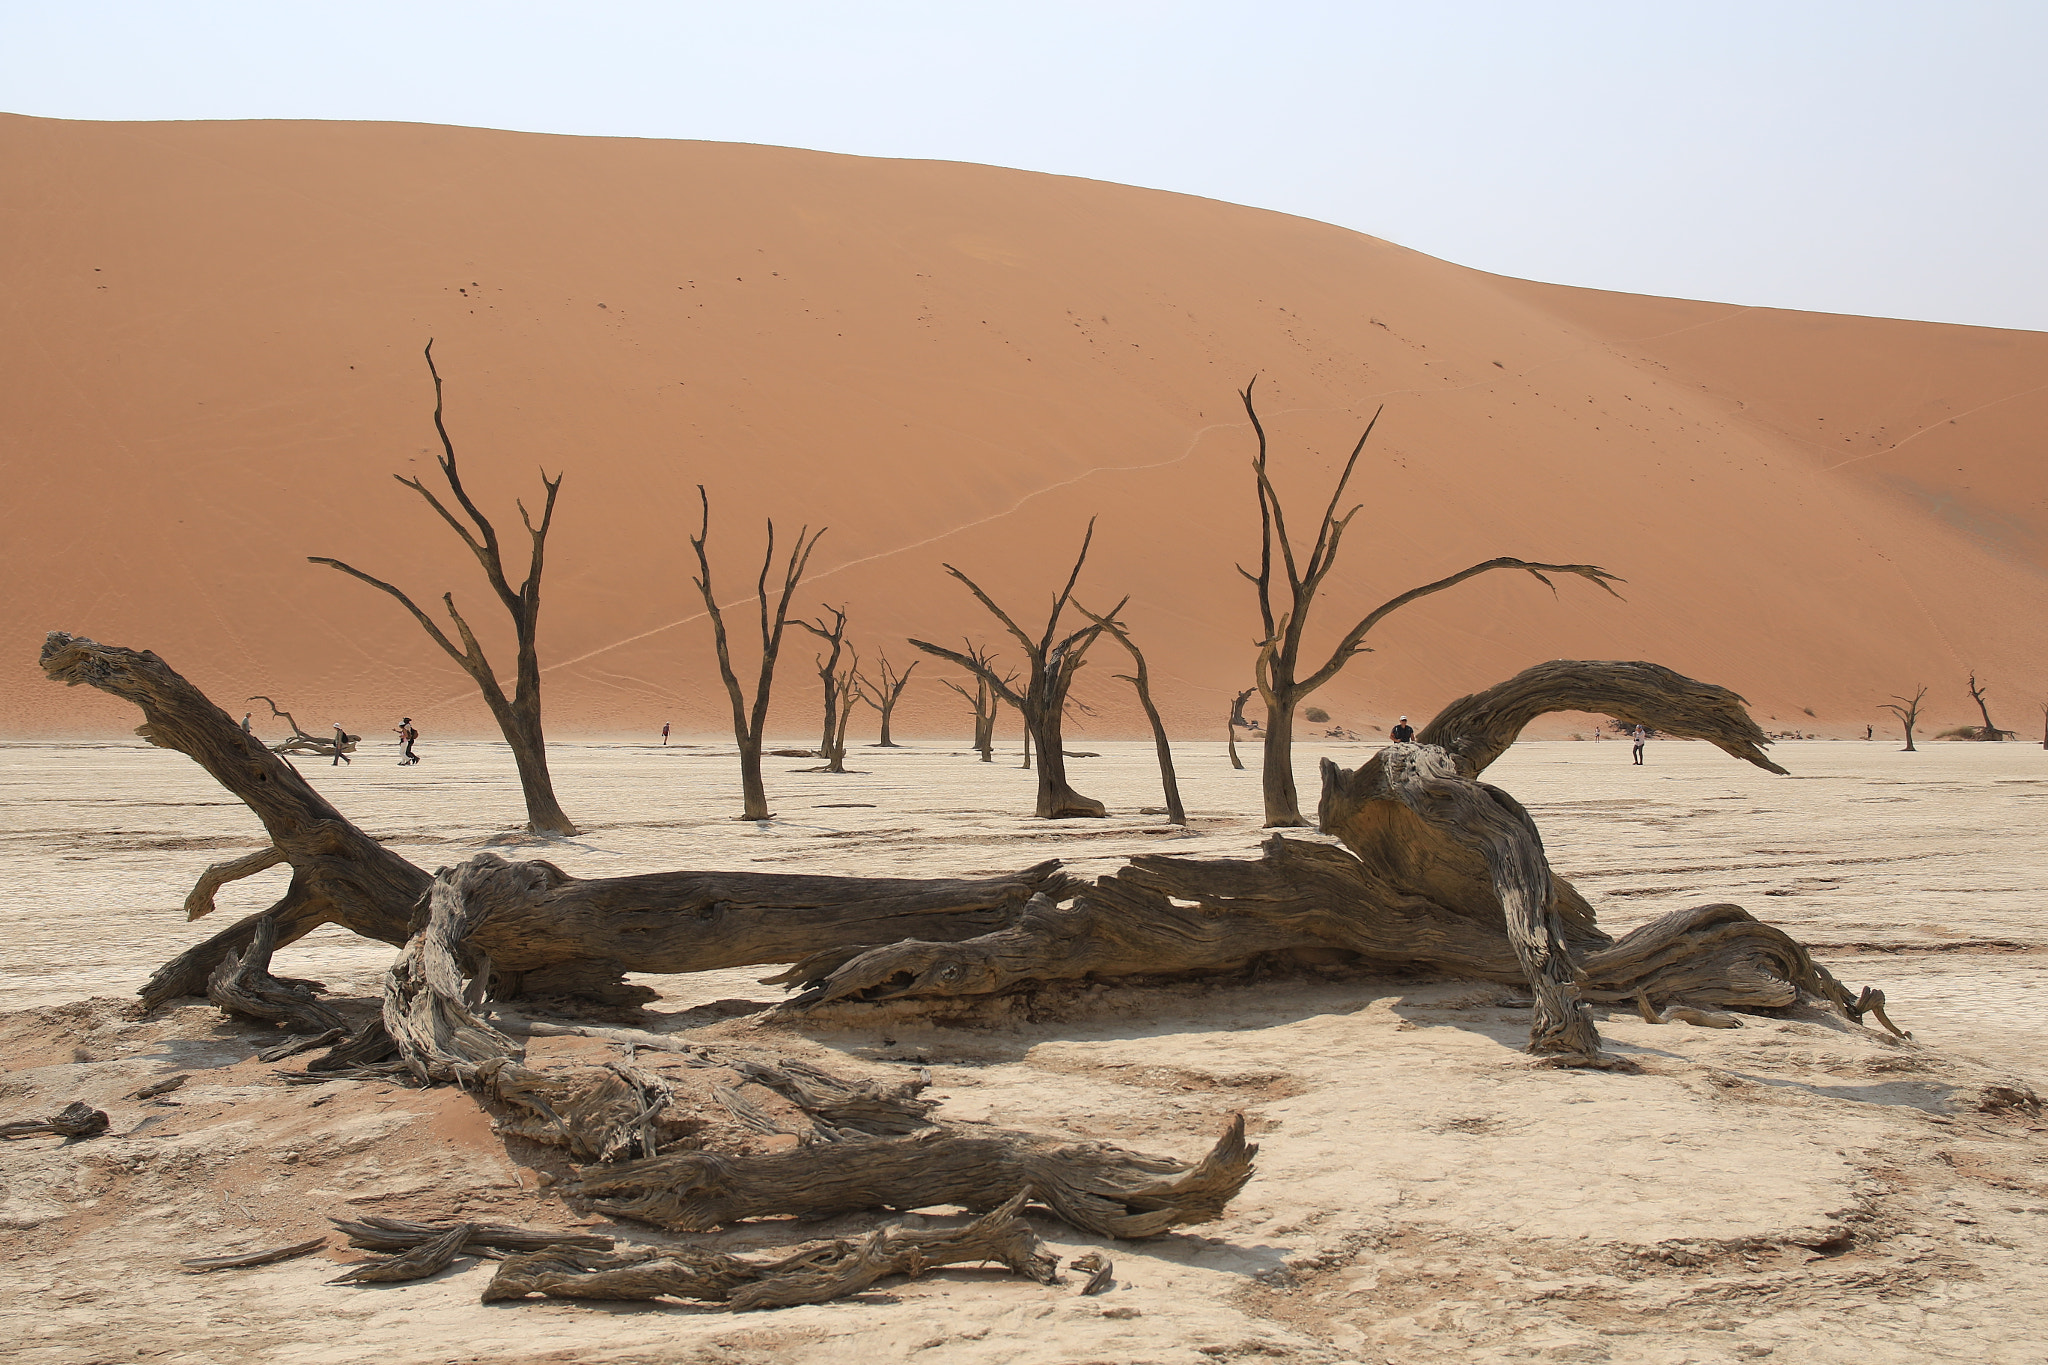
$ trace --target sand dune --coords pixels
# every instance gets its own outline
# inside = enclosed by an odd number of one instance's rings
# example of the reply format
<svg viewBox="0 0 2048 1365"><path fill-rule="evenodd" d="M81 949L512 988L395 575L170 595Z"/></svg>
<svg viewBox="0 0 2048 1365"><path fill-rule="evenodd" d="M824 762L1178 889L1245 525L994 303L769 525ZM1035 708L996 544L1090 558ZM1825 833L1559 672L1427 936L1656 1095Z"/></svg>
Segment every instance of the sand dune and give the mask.
<svg viewBox="0 0 2048 1365"><path fill-rule="evenodd" d="M1968 667L1991 679L2000 723L2032 728L2048 647L2030 623L2048 601L2048 478L2028 442L2048 415L2048 336L1640 298L1499 279L1325 224L1184 196L970 165L873 160L764 147L551 137L423 126L301 123L95 124L0 118L0 248L11 263L3 404L9 500L0 733L126 730L127 708L43 681L32 654L49 627L156 650L225 702L266 691L310 721L373 729L403 709L433 735L488 728L466 681L388 600L303 558L336 554L431 599L446 589L488 620L482 584L460 547L390 474L427 470L434 437L421 345L435 337L454 432L476 491L508 531L541 466L566 471L546 597L547 706L557 732L716 731L724 706L685 566L698 482L711 488L723 597L749 587L763 520L829 525L804 602L848 603L863 651L990 630L939 564L955 562L1021 610L1044 600L1091 515L1100 521L1083 600L1103 605L1126 593L1175 726L1210 734L1249 667L1255 620L1230 562L1252 548L1247 433L1232 390L1255 373L1301 520L1366 415L1384 401L1346 564L1323 603L1325 635L1392 593L1493 554L1599 563L1627 578L1626 598L1499 577L1431 600L1384 626L1377 651L1316 700L1360 730L1558 656L1651 658L1744 692L1768 727L1859 736L1883 695L1926 682L1936 724L1975 719L1960 684ZM1105 664L1085 686L1082 736L1137 733L1139 719ZM906 699L905 730L959 730L958 700L924 681ZM801 734L816 703L800 637L778 729Z"/></svg>

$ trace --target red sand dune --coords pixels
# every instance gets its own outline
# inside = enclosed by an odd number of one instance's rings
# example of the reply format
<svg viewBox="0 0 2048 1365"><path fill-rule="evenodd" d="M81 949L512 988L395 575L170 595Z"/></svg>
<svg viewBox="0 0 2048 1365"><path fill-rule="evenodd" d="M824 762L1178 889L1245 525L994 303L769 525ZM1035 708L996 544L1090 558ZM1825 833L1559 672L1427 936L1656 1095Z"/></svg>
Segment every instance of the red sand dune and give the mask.
<svg viewBox="0 0 2048 1365"><path fill-rule="evenodd" d="M128 707L44 682L32 659L49 627L156 650L227 705L266 691L319 729L335 718L375 734L403 710L431 735L489 730L469 684L390 600L304 558L333 554L432 599L448 588L505 648L474 564L392 472L431 472L427 337L448 383L448 419L476 493L512 536L539 466L566 471L546 590L547 710L555 733L718 732L726 715L687 563L699 481L711 488L721 595L736 601L752 583L763 519L830 526L800 602L848 604L862 652L992 631L939 564L955 562L1022 614L1041 609L1091 514L1100 520L1082 597L1100 608L1124 594L1178 732L1210 738L1250 665L1256 619L1231 562L1253 552L1248 436L1233 390L1256 373L1299 528L1366 415L1387 406L1357 481L1364 510L1321 611L1321 639L1393 593L1495 554L1597 563L1627 578L1624 603L1583 584L1496 575L1409 608L1317 703L1362 730L1557 656L1649 658L1745 693L1769 727L1859 736L1885 695L1927 683L1933 722L1972 720L1965 670L1990 679L1998 720L2031 732L2048 679L2048 475L2035 447L2048 418L2048 335L1620 296L1495 278L1326 224L1185 196L971 165L875 160L756 146L555 137L424 126L311 123L97 124L3 118L7 488L0 734L97 733L134 725ZM1140 732L1107 652L1080 694L1096 708L1076 737ZM791 638L779 731L802 734L816 707L810 637ZM964 720L926 662L906 702L906 730L955 735Z"/></svg>

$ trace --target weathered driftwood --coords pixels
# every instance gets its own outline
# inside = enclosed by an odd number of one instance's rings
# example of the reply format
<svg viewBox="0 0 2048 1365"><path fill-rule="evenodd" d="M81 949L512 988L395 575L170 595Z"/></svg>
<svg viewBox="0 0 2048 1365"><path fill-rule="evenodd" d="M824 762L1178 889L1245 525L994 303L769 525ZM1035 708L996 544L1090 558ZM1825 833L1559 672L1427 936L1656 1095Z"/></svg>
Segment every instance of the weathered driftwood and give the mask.
<svg viewBox="0 0 2048 1365"><path fill-rule="evenodd" d="M207 979L206 997L225 1013L316 1034L346 1031L346 1023L339 1014L319 1001L314 993L318 983L274 977L268 970L276 938L276 922L265 917L258 920L248 946L241 953L224 956Z"/></svg>
<svg viewBox="0 0 2048 1365"><path fill-rule="evenodd" d="M0 1138L8 1139L54 1134L71 1140L95 1137L107 1132L110 1121L106 1114L81 1100L72 1102L47 1119L31 1120L18 1120L0 1124Z"/></svg>
<svg viewBox="0 0 2048 1365"><path fill-rule="evenodd" d="M947 1204L978 1210L997 1206L1021 1190L1075 1228L1110 1236L1141 1239L1174 1226L1214 1220L1252 1175L1256 1146L1246 1143L1241 1115L1198 1163L1133 1153L1106 1143L1068 1143L1037 1134L964 1126L906 1138L800 1146L783 1152L753 1155L692 1151L582 1170L567 1194L587 1209L680 1231L699 1231L754 1218L792 1214L824 1215L880 1208L912 1209Z"/></svg>
<svg viewBox="0 0 2048 1365"><path fill-rule="evenodd" d="M622 974L794 962L780 979L805 986L804 1001L978 994L1031 982L1218 972L1265 956L1338 951L1365 965L1528 982L1538 997L1532 1046L1587 1057L1598 1041L1580 1002L1628 1003L1639 990L1667 1005L1777 1007L1808 996L1861 1016L1859 1004L1796 943L1733 905L1693 906L1615 940L1600 930L1584 897L1549 871L1533 821L1511 797L1478 779L1528 722L1548 710L1590 710L1712 744L1776 773L1738 696L1650 664L1555 661L1450 705L1412 745L1391 745L1355 772L1324 765L1321 825L1350 851L1299 841L1271 842L1260 860L1142 859L1082 887L1047 863L1004 877L952 881L690 871L582 881L541 860L514 865L486 853L467 865L463 895L473 914L459 975L482 974L491 997L560 992L617 1000L645 998ZM325 920L402 944L431 879L341 818L289 765L255 745L234 722L157 658L53 634L44 651L52 677L94 685L140 704L161 741L193 756L262 817L295 874L284 901L167 963L141 994L151 1002L195 991L224 957L244 950L259 920L274 921L280 945Z"/></svg>
<svg viewBox="0 0 2048 1365"><path fill-rule="evenodd" d="M1213 1220L1250 1177L1256 1148L1246 1143L1242 1115L1198 1164L1001 1129L933 1127L920 1080L892 1085L852 1081L794 1059L723 1047L656 1053L649 1067L627 1062L544 1070L522 1064L514 1040L477 1018L463 974L480 981L488 972L466 946L493 914L492 894L516 882L522 868L481 857L435 877L429 916L390 973L383 1020L409 1068L424 1081L458 1081L500 1108L498 1131L563 1146L586 1165L567 1193L586 1208L679 1230L701 1230L751 1218L949 1205L986 1210L1023 1191L1077 1227L1114 1236L1145 1237L1172 1225ZM374 1279L433 1273L458 1254L466 1226L439 1242L414 1247L402 1263L356 1276ZM756 1136L796 1139L766 1152L744 1150ZM723 1151L710 1147L724 1127Z"/></svg>
<svg viewBox="0 0 2048 1365"><path fill-rule="evenodd" d="M1643 990L1666 1000L1750 1007L1786 1006L1805 996L1854 1012L1854 999L1794 940L1729 904L1679 910L1616 941L1600 930L1584 897L1550 871L1534 823L1512 796L1477 779L1529 721L1551 709L1608 711L1672 735L1700 738L1772 772L1782 771L1761 752L1766 740L1733 694L1651 664L1560 662L1540 665L1496 687L1454 703L1423 732L1426 742L1389 746L1355 772L1324 762L1321 828L1343 840L1349 851L1273 836L1259 861L1140 857L1061 903L1055 894L1034 898L1014 924L977 939L880 944L862 953L822 951L784 976L808 989L798 1003L987 993L1034 981L1170 974L1223 968L1304 949L1339 949L1363 963L1529 983L1537 998L1531 1050L1587 1058L1597 1055L1597 1034L1582 1002L1624 1003Z"/></svg>
<svg viewBox="0 0 2048 1365"><path fill-rule="evenodd" d="M520 906L507 906L477 943L493 964L493 994L581 994L620 1000L646 998L646 991L621 986L624 971L673 972L788 962L834 943L905 937L967 936L998 926L1033 893L1058 884L1056 861L1004 877L968 879L842 878L773 873L691 871L582 881L540 862L544 875ZM270 922L280 948L327 922L401 946L432 877L346 820L286 759L269 751L157 656L53 632L42 649L42 667L56 681L92 686L138 705L156 742L191 757L254 812L293 873L290 885L278 903L215 934L169 962L138 992L151 1007L180 996L204 994L208 979L223 959L246 950L260 922Z"/></svg>
<svg viewBox="0 0 2048 1365"><path fill-rule="evenodd" d="M512 1227L503 1225L466 1223L465 1252L527 1253L554 1247L607 1250L614 1246L614 1239L605 1235ZM345 1235L353 1247L383 1252L405 1251L445 1237L456 1228L456 1224L422 1222L379 1215L366 1215L356 1220L329 1218L335 1229Z"/></svg>
<svg viewBox="0 0 2048 1365"><path fill-rule="evenodd" d="M246 1268L277 1263L307 1255L324 1247L327 1239L324 1235L301 1242L262 1250L214 1256L182 1259L179 1264L188 1273L204 1273L223 1269Z"/></svg>
<svg viewBox="0 0 2048 1365"><path fill-rule="evenodd" d="M855 1293L890 1275L915 1276L946 1265L994 1262L1044 1284L1056 1280L1057 1259L1042 1250L1036 1234L1019 1215L1022 1193L957 1230L921 1231L886 1226L859 1242L835 1240L769 1259L742 1258L698 1249L652 1248L601 1254L564 1247L507 1258L482 1296L485 1302L513 1300L539 1293L557 1299L638 1300L675 1297L723 1304L735 1311L818 1303Z"/></svg>
<svg viewBox="0 0 2048 1365"><path fill-rule="evenodd" d="M465 1252L470 1238L476 1230L476 1224L456 1224L441 1235L390 1257L363 1261L326 1283L333 1284L394 1283L427 1278L446 1268Z"/></svg>
<svg viewBox="0 0 2048 1365"><path fill-rule="evenodd" d="M1089 1276L1080 1292L1084 1297L1102 1293L1114 1284L1114 1263L1110 1258L1098 1251L1091 1251L1070 1261L1068 1268Z"/></svg>

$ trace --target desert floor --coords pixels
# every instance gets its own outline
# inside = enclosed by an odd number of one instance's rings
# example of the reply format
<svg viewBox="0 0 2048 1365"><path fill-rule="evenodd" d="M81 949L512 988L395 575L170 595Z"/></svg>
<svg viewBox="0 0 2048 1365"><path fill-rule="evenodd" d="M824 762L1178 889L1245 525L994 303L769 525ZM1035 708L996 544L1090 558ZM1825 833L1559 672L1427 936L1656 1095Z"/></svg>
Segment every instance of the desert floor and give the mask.
<svg viewBox="0 0 2048 1365"><path fill-rule="evenodd" d="M466 1259L431 1282L364 1288L326 1286L345 1250L254 1270L181 1275L178 1258L276 1244L325 1232L327 1216L373 1212L563 1226L579 1221L511 1160L466 1095L363 1082L287 1087L252 1057L260 1032L193 1002L138 1020L125 999L151 968L200 936L178 907L203 865L261 845L255 820L184 757L134 744L0 746L1 923L0 1120L43 1114L81 1097L113 1116L108 1137L10 1141L0 1158L0 1341L19 1362L220 1361L1192 1362L1249 1357L1301 1361L2040 1362L2048 1300L2048 1125L2022 1089L2048 1080L2042 916L2048 893L2048 755L2039 746L1793 742L1773 750L1794 775L1774 778L1697 743L1657 743L1637 769L1623 743L1520 744L1487 774L1535 813L1553 858L1617 932L1683 904L1732 899L1807 941L1848 985L1881 985L1910 1044L1807 1014L1706 1031L1605 1013L1602 1033L1639 1075L1537 1069L1517 1049L1528 1020L1496 985L1308 975L1046 992L940 1029L891 1011L786 1021L753 970L645 979L662 993L637 1026L775 1041L861 1073L928 1065L947 1118L978 1119L1193 1157L1240 1111L1262 1148L1258 1173L1223 1221L1138 1243L1098 1243L1046 1218L1036 1224L1064 1255L1102 1244L1116 1260L1116 1288L1092 1299L990 1273L948 1271L828 1305L741 1316L672 1305L476 1302L491 1267ZM1160 800L1148 744L1111 744L1072 765L1076 786L1122 812L1103 822L1030 821L1031 774L930 742L856 753L849 776L793 775L799 761L770 760L773 825L737 824L730 746L557 745L556 783L585 837L506 854L549 857L578 875L763 864L845 874L969 874L1060 857L1085 874L1139 851L1242 855L1258 844L1256 771L1232 772L1215 744L1181 748L1191 830L1136 813ZM305 768L350 817L429 869L469 857L518 816L511 765L498 745L428 744L416 769L371 746L349 768ZM324 979L338 995L373 996L392 949L327 930L279 954L280 972ZM707 1240L743 1250L852 1231L874 1219L746 1227ZM222 893L222 918L266 905L285 881L275 869ZM124 1098L150 1081L183 1072L187 1086L157 1102ZM1303 778L1325 751L1350 766L1369 748L1302 746Z"/></svg>

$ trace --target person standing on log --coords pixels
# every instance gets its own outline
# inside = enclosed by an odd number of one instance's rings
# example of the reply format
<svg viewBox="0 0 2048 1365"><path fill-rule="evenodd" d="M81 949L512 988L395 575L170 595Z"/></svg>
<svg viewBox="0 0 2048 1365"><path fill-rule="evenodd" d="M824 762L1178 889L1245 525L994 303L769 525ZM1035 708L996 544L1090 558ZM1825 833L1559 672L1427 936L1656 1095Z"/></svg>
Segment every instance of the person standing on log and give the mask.
<svg viewBox="0 0 2048 1365"><path fill-rule="evenodd" d="M1415 732L1406 715L1402 715L1399 719L1397 725L1390 730L1389 735L1390 740L1395 743L1410 743L1414 741Z"/></svg>
<svg viewBox="0 0 2048 1365"><path fill-rule="evenodd" d="M339 722L334 722L333 727L334 735L332 740L334 751L332 766L338 766L346 761L352 765L352 761L344 751L345 747L350 739Z"/></svg>
<svg viewBox="0 0 2048 1365"><path fill-rule="evenodd" d="M241 729L245 735L253 735L252 720L253 712L246 712L241 722Z"/></svg>
<svg viewBox="0 0 2048 1365"><path fill-rule="evenodd" d="M1633 764L1638 765L1644 764L1644 752L1649 733L1642 725L1638 724L1631 733L1633 744Z"/></svg>

